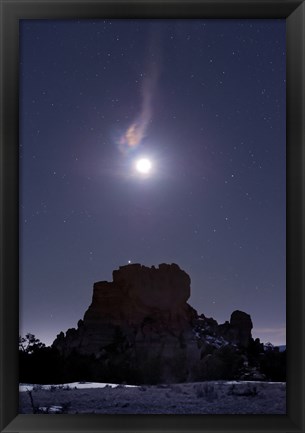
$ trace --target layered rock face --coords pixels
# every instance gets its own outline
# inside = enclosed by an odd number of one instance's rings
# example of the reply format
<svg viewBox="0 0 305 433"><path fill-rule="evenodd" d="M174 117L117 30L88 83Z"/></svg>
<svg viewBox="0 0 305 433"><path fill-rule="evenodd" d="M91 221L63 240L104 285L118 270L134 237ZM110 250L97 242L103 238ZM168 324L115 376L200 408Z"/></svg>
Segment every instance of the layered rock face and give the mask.
<svg viewBox="0 0 305 433"><path fill-rule="evenodd" d="M133 371L139 382L153 382L152 376L164 381L192 380L201 368L205 357L225 346L230 346L234 353L238 348L246 347L251 339L252 322L250 316L238 310L232 313L230 322L220 325L214 320L198 314L187 302L190 296L190 277L175 264L161 264L157 267L148 268L139 264L130 264L113 271L113 282L102 281L94 284L92 303L84 314L84 319L79 321L77 329L69 329L66 334L60 332L53 344L64 356L68 356L74 351L79 354L92 355L100 361L99 368L105 372L111 368L124 369L129 372Z"/></svg>
<svg viewBox="0 0 305 433"><path fill-rule="evenodd" d="M153 317L164 325L179 329L187 324L192 317L191 309L186 302L190 296L190 277L175 264L170 265L162 264L156 269L155 267L150 268L136 264L119 267L121 268L113 272L113 282L110 283L105 281L95 283L94 287L92 303L85 314L84 319L85 324L91 325L108 324L127 326L140 325L144 319Z"/></svg>

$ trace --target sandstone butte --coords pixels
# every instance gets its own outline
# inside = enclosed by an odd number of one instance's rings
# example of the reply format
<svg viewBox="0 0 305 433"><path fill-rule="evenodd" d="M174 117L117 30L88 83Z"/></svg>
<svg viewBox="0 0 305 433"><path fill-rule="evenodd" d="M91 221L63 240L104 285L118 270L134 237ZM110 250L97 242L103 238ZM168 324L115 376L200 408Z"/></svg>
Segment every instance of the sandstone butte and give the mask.
<svg viewBox="0 0 305 433"><path fill-rule="evenodd" d="M174 365L179 361L182 367L188 371L188 378L192 378L192 372L197 371L210 355L227 346L236 351L244 351L252 340L251 330L253 326L250 315L238 310L233 312L229 321L219 325L214 319L199 315L195 309L188 304L191 291L191 281L189 275L176 264L161 264L157 267L147 267L140 264L130 264L113 271L113 282L102 281L94 283L92 301L83 318L78 323L77 329L69 329L65 334L61 332L52 344L66 357L73 352L86 355L93 355L106 365L113 363L119 368L121 364L143 368L156 359L162 366L163 376L173 375Z"/></svg>

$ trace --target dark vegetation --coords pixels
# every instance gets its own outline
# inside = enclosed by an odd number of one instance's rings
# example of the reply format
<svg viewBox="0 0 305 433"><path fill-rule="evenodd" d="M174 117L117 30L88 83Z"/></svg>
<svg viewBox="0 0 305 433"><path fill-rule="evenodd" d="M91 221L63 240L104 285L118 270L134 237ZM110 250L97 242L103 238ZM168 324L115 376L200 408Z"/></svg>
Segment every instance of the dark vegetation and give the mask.
<svg viewBox="0 0 305 433"><path fill-rule="evenodd" d="M133 384L137 385L146 384L158 384L166 381L162 374L162 358L136 360L126 357L126 362L117 365L113 362L109 362L109 358L96 359L94 355L82 355L74 351L64 358L54 347L47 347L31 334L28 334L24 337L19 339L19 381L23 383L57 384L80 381L89 381ZM252 372L259 372L260 380L275 381L286 381L286 351L280 352L277 348L270 345L264 348L258 340L252 340L248 348L237 351L236 349L230 346L224 346L218 349L210 349L192 374L196 381L215 380L257 380L257 376ZM186 360L182 358L176 359L169 367L174 374L166 380L174 383L187 382L189 373L186 367ZM108 347L112 355L119 350L119 346ZM198 394L202 393L199 389Z"/></svg>

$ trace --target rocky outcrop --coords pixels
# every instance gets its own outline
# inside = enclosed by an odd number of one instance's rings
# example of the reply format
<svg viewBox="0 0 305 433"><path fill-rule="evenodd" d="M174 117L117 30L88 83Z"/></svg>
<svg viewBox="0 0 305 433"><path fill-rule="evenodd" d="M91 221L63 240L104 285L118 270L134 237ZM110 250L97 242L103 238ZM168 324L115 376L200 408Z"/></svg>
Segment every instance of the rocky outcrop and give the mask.
<svg viewBox="0 0 305 433"><path fill-rule="evenodd" d="M162 326L169 326L173 329L180 329L186 326L192 318L192 309L188 306L187 301L190 296L190 277L175 264L170 265L162 264L157 268L149 268L136 263L131 265L123 266L113 272L113 282L102 281L94 284L93 297L92 302L84 317L85 325L108 324L130 326L138 326L146 319L153 318Z"/></svg>
<svg viewBox="0 0 305 433"><path fill-rule="evenodd" d="M244 347L248 347L252 337L251 332L253 326L252 321L250 315L242 311L236 310L231 315L230 322L226 322L219 326L219 333L228 341L232 343L237 344Z"/></svg>
<svg viewBox="0 0 305 433"><path fill-rule="evenodd" d="M198 314L187 302L190 296L190 277L175 264L161 264L157 267L148 268L139 264L130 264L113 271L113 282L102 281L94 283L92 302L83 317L78 323L78 327L59 334L52 345L64 356L69 357L73 353L94 356L95 362L96 380L106 380L115 371L125 371L126 380L142 383L152 383L160 381L174 381L192 380L198 377L208 378L208 372L212 369L216 378L222 378L222 369L215 373L215 364L223 367L225 356L234 359L234 363L238 366L238 352L248 345L251 338L252 321L248 314L238 311L232 313L230 321L220 326L214 319Z"/></svg>

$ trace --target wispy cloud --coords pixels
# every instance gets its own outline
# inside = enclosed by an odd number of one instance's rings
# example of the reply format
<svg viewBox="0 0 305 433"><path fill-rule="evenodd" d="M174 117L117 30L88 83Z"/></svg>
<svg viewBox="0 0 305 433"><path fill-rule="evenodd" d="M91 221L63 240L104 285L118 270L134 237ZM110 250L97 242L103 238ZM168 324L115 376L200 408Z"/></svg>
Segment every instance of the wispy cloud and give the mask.
<svg viewBox="0 0 305 433"><path fill-rule="evenodd" d="M130 150L137 148L141 143L147 134L148 127L153 117L153 99L157 86L159 76L160 72L161 54L160 32L153 32L152 30L150 37L150 42L148 52L152 55L148 63L147 70L142 81L141 92L142 99L140 113L134 120L121 137L119 143L120 150L125 153Z"/></svg>

